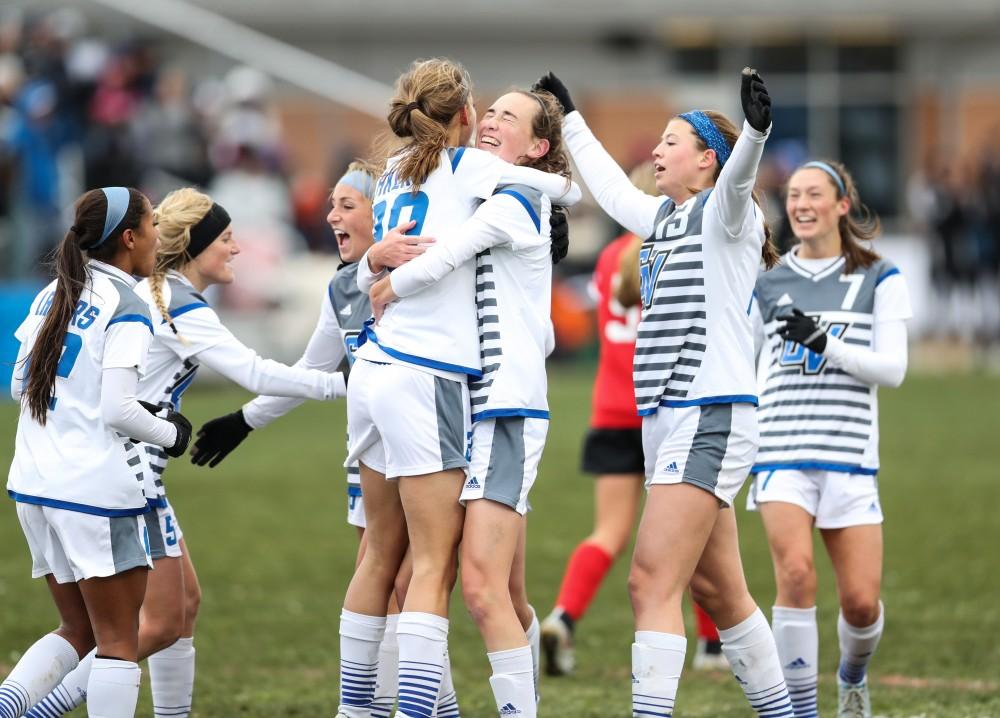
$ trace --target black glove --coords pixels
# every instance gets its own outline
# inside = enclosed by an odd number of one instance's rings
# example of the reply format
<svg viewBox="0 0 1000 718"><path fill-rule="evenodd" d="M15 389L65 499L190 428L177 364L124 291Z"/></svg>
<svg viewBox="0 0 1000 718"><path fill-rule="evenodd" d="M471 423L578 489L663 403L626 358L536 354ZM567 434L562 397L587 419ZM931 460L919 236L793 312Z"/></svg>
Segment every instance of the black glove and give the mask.
<svg viewBox="0 0 1000 718"><path fill-rule="evenodd" d="M561 80L550 71L550 72L540 78L532 86L532 91L543 90L549 92L554 95L561 105L565 115L576 110L575 106L572 101L568 90Z"/></svg>
<svg viewBox="0 0 1000 718"><path fill-rule="evenodd" d="M181 414L172 410L168 410L165 419L176 427L177 433L177 437L174 444L169 448L163 447L168 456L174 457L178 457L184 454L189 444L192 432L192 426L189 420Z"/></svg>
<svg viewBox="0 0 1000 718"><path fill-rule="evenodd" d="M141 400L138 400L138 403L151 414L155 416L163 409L166 408L153 403Z"/></svg>
<svg viewBox="0 0 1000 718"><path fill-rule="evenodd" d="M245 439L252 429L246 422L242 410L207 421L199 430L196 441L191 451L192 463L199 466L203 466L207 463L209 467L215 467Z"/></svg>
<svg viewBox="0 0 1000 718"><path fill-rule="evenodd" d="M569 234L566 210L564 207L553 206L550 216L550 230L551 246L550 248L553 265L557 264L568 255L569 243Z"/></svg>
<svg viewBox="0 0 1000 718"><path fill-rule="evenodd" d="M742 72L741 101L745 117L751 127L760 132L766 131L771 124L771 100L763 81L757 71L746 66Z"/></svg>
<svg viewBox="0 0 1000 718"><path fill-rule="evenodd" d="M776 318L780 321L784 321L785 325L778 330L778 334L784 339L793 341L819 354L823 353L827 345L827 337L825 329L819 326L814 318L806 315L801 310L794 308L791 314L781 315Z"/></svg>

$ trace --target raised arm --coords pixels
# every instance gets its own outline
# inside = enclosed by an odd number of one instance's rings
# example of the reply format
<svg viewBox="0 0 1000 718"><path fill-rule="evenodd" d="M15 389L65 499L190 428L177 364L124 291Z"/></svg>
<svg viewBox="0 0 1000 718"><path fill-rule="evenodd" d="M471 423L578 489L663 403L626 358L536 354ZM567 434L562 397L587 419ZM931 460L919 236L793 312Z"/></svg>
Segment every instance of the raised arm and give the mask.
<svg viewBox="0 0 1000 718"><path fill-rule="evenodd" d="M754 70L743 68L741 95L745 119L742 131L728 160L721 171L713 192L721 222L729 238L735 240L742 236L741 229L749 211L758 168L764 145L770 131L771 121L770 107L771 101L763 82Z"/></svg>

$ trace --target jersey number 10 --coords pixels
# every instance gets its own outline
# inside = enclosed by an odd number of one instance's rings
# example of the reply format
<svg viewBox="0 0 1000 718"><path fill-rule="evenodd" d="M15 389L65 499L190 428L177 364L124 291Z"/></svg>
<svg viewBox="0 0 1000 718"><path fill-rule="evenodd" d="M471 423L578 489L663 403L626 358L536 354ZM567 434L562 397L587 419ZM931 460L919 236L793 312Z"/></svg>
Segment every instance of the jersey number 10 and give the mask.
<svg viewBox="0 0 1000 718"><path fill-rule="evenodd" d="M406 233L416 235L421 233L429 204L428 196L421 191L415 193L405 192L396 197L389 212L388 220L383 227L383 223L387 208L387 201L381 201L373 206L373 229L374 241L379 242L383 237L385 232L390 231L400 224L411 220L416 222L415 226ZM400 216L409 207L409 215L405 220Z"/></svg>

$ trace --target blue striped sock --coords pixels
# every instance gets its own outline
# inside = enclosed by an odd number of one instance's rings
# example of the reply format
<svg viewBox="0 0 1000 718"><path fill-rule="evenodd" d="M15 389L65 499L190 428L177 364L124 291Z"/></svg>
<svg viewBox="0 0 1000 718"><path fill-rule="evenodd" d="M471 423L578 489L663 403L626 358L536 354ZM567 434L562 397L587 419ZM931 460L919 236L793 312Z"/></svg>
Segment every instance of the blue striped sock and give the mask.
<svg viewBox="0 0 1000 718"><path fill-rule="evenodd" d="M720 639L736 679L757 715L766 718L794 718L795 714L784 678L776 644L770 627L759 607L745 620L733 627L719 630Z"/></svg>
<svg viewBox="0 0 1000 718"><path fill-rule="evenodd" d="M376 685L379 646L385 631L386 617L357 614L345 609L341 613L340 630L341 664L340 687L340 704L338 712L350 718L369 718Z"/></svg>
<svg viewBox="0 0 1000 718"><path fill-rule="evenodd" d="M397 627L397 640L399 647L399 670L398 709L399 715L409 718L432 718L439 697L443 674L448 632L448 619L431 614L418 612L402 612Z"/></svg>
<svg viewBox="0 0 1000 718"><path fill-rule="evenodd" d="M857 627L849 624L841 613L838 618L838 634L841 656L838 672L839 680L843 683L855 685L862 684L866 678L867 667L878 646L884 628L884 606L879 601L879 616L873 624L863 627Z"/></svg>
<svg viewBox="0 0 1000 718"><path fill-rule="evenodd" d="M30 694L24 687L15 681L8 680L0 684L0 718L18 718L24 714L30 706Z"/></svg>
<svg viewBox="0 0 1000 718"><path fill-rule="evenodd" d="M818 646L818 630L816 618L816 607L801 608L774 606L772 612L772 629L787 686L796 718L817 718Z"/></svg>
<svg viewBox="0 0 1000 718"><path fill-rule="evenodd" d="M47 696L25 713L24 718L58 718L70 712L85 702L86 694L74 697L63 685L59 685Z"/></svg>

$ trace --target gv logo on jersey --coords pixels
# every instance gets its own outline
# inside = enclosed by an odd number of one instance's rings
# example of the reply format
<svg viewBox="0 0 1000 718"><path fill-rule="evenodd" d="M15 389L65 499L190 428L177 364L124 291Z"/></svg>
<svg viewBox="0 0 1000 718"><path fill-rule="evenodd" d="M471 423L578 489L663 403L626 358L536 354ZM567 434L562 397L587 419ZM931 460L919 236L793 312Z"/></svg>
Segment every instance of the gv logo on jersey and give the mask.
<svg viewBox="0 0 1000 718"><path fill-rule="evenodd" d="M815 375L822 371L826 363L826 357L816 353L793 341L787 339L784 343L782 354L779 359L779 364L784 367L798 366L804 375ZM849 327L850 323L831 323L827 329L827 333L836 338L841 338Z"/></svg>
<svg viewBox="0 0 1000 718"><path fill-rule="evenodd" d="M348 366L352 366L355 360L355 353L359 346L358 341L359 331L344 332L344 340L347 352Z"/></svg>
<svg viewBox="0 0 1000 718"><path fill-rule="evenodd" d="M643 306L646 310L651 307L655 286L659 275L670 253L670 250L654 250L652 246L643 246L640 250L639 258L640 278L640 293Z"/></svg>

